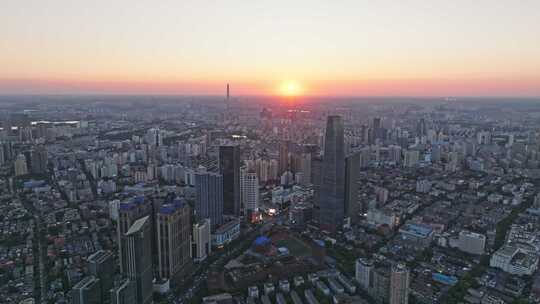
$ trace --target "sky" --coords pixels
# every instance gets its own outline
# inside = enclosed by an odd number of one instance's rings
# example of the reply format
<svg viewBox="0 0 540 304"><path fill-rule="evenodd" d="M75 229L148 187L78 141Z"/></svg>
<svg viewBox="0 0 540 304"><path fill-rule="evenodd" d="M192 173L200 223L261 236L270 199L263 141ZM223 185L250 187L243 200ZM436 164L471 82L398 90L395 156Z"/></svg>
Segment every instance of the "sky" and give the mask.
<svg viewBox="0 0 540 304"><path fill-rule="evenodd" d="M321 96L540 96L540 0L452 0L369 1L365 0L163 0L159 1L107 0L78 1L68 0L2 0L0 7L0 94L185 94L224 95L226 83L230 83L232 95L282 95L291 94Z"/></svg>

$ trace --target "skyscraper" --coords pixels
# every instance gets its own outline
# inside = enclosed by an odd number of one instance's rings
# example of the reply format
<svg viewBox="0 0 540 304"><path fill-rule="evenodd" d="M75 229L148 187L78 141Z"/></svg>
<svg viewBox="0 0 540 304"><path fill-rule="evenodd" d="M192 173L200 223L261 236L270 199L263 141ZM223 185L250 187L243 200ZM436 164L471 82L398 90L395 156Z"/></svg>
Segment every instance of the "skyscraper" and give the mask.
<svg viewBox="0 0 540 304"><path fill-rule="evenodd" d="M373 262L367 259L363 258L359 258L356 262L356 266L355 277L361 288L366 291L373 286L372 285L372 280Z"/></svg>
<svg viewBox="0 0 540 304"><path fill-rule="evenodd" d="M358 192L359 188L358 179L358 172L360 168L360 152L355 152L346 157L345 164L345 169L346 173L345 180L345 216L350 218L351 221L354 222L358 219L358 213L360 210L358 202Z"/></svg>
<svg viewBox="0 0 540 304"><path fill-rule="evenodd" d="M101 303L105 303L108 302L110 296L108 291L113 288L114 282L115 268L113 255L109 252L102 250L100 250L89 256L87 260L88 264L89 273L95 277L99 279L100 286L101 292Z"/></svg>
<svg viewBox="0 0 540 304"><path fill-rule="evenodd" d="M242 197L245 210L247 214L254 212L258 210L259 198L259 184L257 174L254 172L250 172L246 169L241 176L241 181Z"/></svg>
<svg viewBox="0 0 540 304"><path fill-rule="evenodd" d="M373 268L371 272L372 276L371 278L372 282L372 286L368 290L368 294L374 299L376 303L389 303L389 296L391 287L390 286L390 281L391 271L389 267L383 266L385 267Z"/></svg>
<svg viewBox="0 0 540 304"><path fill-rule="evenodd" d="M152 256L152 247L151 240L152 236L151 229L151 221L149 216L144 217L136 220L126 233L126 249L127 253L126 270L127 277L135 282L136 304L144 304L153 303L152 293L153 283Z"/></svg>
<svg viewBox="0 0 540 304"><path fill-rule="evenodd" d="M101 290L100 286L99 279L93 276L87 276L77 283L72 289L70 293L71 297L71 304L101 304Z"/></svg>
<svg viewBox="0 0 540 304"><path fill-rule="evenodd" d="M279 144L279 161L278 166L279 164L279 170L278 175L280 176L289 169L289 150L290 142L288 141L281 141Z"/></svg>
<svg viewBox="0 0 540 304"><path fill-rule="evenodd" d="M239 146L235 145L225 145L219 147L219 163L220 171L223 176L223 213L229 215L239 216L241 208L240 203L240 153Z"/></svg>
<svg viewBox="0 0 540 304"><path fill-rule="evenodd" d="M392 267L390 278L390 289L389 304L408 304L409 284L409 271L404 264L397 264Z"/></svg>
<svg viewBox="0 0 540 304"><path fill-rule="evenodd" d="M223 188L223 175L216 173L204 171L200 171L195 174L196 193L195 212L197 220L210 219L212 230L223 223L223 214L224 202L223 197L224 193Z"/></svg>
<svg viewBox="0 0 540 304"><path fill-rule="evenodd" d="M190 261L190 241L191 243L190 232L191 228L190 219L191 215L189 205L181 199L176 199L171 203L162 205L157 214L157 218L156 222L157 226L158 258L158 267L157 272L160 279L169 279L174 284L180 281Z"/></svg>
<svg viewBox="0 0 540 304"><path fill-rule="evenodd" d="M319 222L320 216L320 206L321 194L322 172L322 166L323 162L321 156L317 156L312 159L311 164L311 169L313 188L314 192L313 199L313 219Z"/></svg>
<svg viewBox="0 0 540 304"><path fill-rule="evenodd" d="M421 118L418 122L416 132L418 136L423 136L427 135L427 130L426 123L424 118Z"/></svg>
<svg viewBox="0 0 540 304"><path fill-rule="evenodd" d="M147 132L145 136L145 141L150 145L154 147L159 147L163 145L163 132L158 128L152 128L147 131Z"/></svg>
<svg viewBox="0 0 540 304"><path fill-rule="evenodd" d="M373 120L373 138L374 140L382 138L382 129L381 118L379 117L375 117Z"/></svg>
<svg viewBox="0 0 540 304"><path fill-rule="evenodd" d="M406 167L414 167L418 164L419 160L419 151L417 150L408 150L403 152L404 156L403 166Z"/></svg>
<svg viewBox="0 0 540 304"><path fill-rule="evenodd" d="M345 166L344 143L344 129L342 120L340 116L328 116L327 121L325 136L324 154L322 168L321 194L320 197L320 225L321 229L331 232L335 232L341 228L344 216L345 186Z"/></svg>
<svg viewBox="0 0 540 304"><path fill-rule="evenodd" d="M15 176L25 175L28 174L28 169L27 162L26 158L24 154L19 154L16 159L14 163L14 166Z"/></svg>
<svg viewBox="0 0 540 304"><path fill-rule="evenodd" d="M1 143L1 147L0 147L3 151L3 156L4 156L3 160L6 161L12 160L12 159L14 155L13 146L13 142L9 141L7 141Z"/></svg>
<svg viewBox="0 0 540 304"><path fill-rule="evenodd" d="M310 185L312 182L311 175L312 175L311 171L312 164L311 160L312 158L311 153L304 153L301 155L300 166L300 170L303 174L302 185L306 186Z"/></svg>
<svg viewBox="0 0 540 304"><path fill-rule="evenodd" d="M126 264L127 259L126 234L127 232L135 221L145 216L153 217L153 205L140 195L126 202L121 203L118 211L119 215L119 219L117 227L117 234L120 264L120 271L124 274L127 268ZM155 249L155 243L151 246Z"/></svg>
<svg viewBox="0 0 540 304"><path fill-rule="evenodd" d="M37 174L41 174L46 173L48 168L47 167L48 156L46 147L42 145L40 145L31 151L31 169L32 173Z"/></svg>
<svg viewBox="0 0 540 304"><path fill-rule="evenodd" d="M135 287L135 282L128 279L126 279L116 284L110 291L110 299L111 304L130 304L135 303L136 290Z"/></svg>
<svg viewBox="0 0 540 304"><path fill-rule="evenodd" d="M192 240L192 258L196 261L202 261L206 259L211 252L211 226L210 219L205 219L193 225Z"/></svg>

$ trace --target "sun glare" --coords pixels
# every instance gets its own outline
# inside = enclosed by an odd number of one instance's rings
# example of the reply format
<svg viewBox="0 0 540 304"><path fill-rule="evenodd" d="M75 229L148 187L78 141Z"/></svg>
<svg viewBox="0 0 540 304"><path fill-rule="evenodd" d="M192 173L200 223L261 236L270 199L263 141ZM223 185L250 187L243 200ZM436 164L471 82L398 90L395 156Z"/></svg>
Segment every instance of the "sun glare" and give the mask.
<svg viewBox="0 0 540 304"><path fill-rule="evenodd" d="M295 81L288 81L282 83L279 90L280 94L286 96L297 96L302 94L303 90L299 83Z"/></svg>

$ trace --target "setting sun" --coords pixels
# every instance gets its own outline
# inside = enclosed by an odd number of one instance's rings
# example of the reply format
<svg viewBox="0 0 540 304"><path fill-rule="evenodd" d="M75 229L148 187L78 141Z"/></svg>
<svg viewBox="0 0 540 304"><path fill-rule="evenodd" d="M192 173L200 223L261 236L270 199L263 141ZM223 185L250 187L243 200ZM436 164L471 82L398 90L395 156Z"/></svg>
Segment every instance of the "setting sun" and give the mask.
<svg viewBox="0 0 540 304"><path fill-rule="evenodd" d="M297 96L302 94L303 93L303 89L300 85L300 84L295 81L289 81L282 83L279 89L280 94L286 96Z"/></svg>

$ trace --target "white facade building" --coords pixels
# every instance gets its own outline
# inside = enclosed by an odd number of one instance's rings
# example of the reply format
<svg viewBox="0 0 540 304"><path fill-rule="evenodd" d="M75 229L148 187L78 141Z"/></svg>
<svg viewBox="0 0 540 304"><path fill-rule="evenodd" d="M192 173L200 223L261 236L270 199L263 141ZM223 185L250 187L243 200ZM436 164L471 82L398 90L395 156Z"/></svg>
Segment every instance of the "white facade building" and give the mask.
<svg viewBox="0 0 540 304"><path fill-rule="evenodd" d="M464 230L460 232L458 242L458 247L461 251L472 254L479 255L483 255L486 241L486 237L484 235Z"/></svg>

